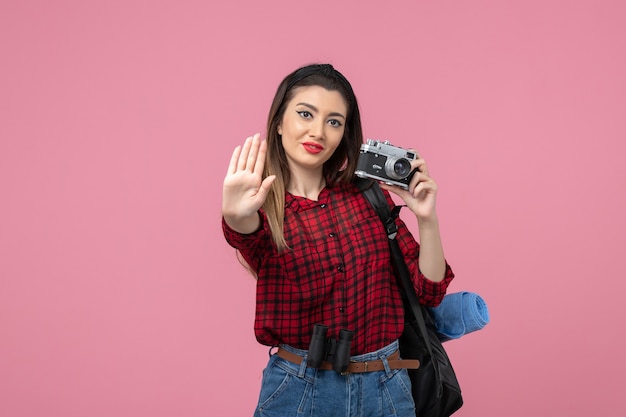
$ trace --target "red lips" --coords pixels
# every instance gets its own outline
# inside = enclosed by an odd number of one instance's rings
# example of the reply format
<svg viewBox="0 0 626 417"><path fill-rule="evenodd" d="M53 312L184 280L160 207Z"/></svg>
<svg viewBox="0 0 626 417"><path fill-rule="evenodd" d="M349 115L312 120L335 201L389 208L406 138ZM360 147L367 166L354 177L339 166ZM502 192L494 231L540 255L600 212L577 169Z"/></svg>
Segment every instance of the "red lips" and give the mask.
<svg viewBox="0 0 626 417"><path fill-rule="evenodd" d="M310 153L315 154L322 152L324 148L320 145L314 142L306 142L302 144L305 150Z"/></svg>

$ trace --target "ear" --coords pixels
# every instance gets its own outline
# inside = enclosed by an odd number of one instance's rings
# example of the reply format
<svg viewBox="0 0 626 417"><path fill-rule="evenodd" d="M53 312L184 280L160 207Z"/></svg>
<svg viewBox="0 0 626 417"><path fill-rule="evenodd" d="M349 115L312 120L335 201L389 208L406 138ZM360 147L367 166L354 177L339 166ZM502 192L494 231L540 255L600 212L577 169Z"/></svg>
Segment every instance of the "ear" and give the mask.
<svg viewBox="0 0 626 417"><path fill-rule="evenodd" d="M278 135L281 135L282 137L282 129L280 123L277 127L277 131Z"/></svg>

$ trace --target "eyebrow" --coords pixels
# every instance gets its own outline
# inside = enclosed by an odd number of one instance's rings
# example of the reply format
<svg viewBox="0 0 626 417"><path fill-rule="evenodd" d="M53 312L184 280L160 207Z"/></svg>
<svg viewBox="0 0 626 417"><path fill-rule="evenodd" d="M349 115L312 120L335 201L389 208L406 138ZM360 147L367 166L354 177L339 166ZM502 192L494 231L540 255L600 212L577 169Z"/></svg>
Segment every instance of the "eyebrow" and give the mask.
<svg viewBox="0 0 626 417"><path fill-rule="evenodd" d="M298 103L297 102L296 106L301 105L309 108L318 113L319 113L319 109L314 106L308 103L302 102ZM343 114L336 112L333 112L329 113L329 116L340 117L346 120L346 118Z"/></svg>

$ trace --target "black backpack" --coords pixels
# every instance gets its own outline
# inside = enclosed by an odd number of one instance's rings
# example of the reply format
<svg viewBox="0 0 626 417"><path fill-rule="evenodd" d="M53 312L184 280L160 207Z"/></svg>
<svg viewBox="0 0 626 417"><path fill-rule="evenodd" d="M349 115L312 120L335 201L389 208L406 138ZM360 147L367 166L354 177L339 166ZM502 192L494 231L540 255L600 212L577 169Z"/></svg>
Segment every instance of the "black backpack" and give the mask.
<svg viewBox="0 0 626 417"><path fill-rule="evenodd" d="M397 230L396 219L402 206L398 206L392 211L382 190L377 182L359 178L355 182L366 198L372 205L384 224L389 240L392 256L394 260L404 304L405 316L404 330L399 340L400 356L406 359L419 359L420 368L408 370L412 386L412 393L416 407L416 417L448 417L462 407L463 403L460 386L449 358L438 337L434 323L427 308L420 304L411 282L408 269L396 238Z"/></svg>

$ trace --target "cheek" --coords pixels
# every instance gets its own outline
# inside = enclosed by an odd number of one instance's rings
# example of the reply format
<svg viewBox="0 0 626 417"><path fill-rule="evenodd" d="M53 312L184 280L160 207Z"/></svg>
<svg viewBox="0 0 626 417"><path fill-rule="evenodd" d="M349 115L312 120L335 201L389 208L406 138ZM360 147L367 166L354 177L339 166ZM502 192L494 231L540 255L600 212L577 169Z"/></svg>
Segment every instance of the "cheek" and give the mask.
<svg viewBox="0 0 626 417"><path fill-rule="evenodd" d="M281 124L279 128L280 130L279 134L285 136L296 136L300 134L304 131L306 127L303 122L299 120L290 119L288 120L284 120Z"/></svg>
<svg viewBox="0 0 626 417"><path fill-rule="evenodd" d="M345 129L341 129L336 132L334 132L333 137L333 141L336 142L336 146L337 148L344 138Z"/></svg>
<svg viewBox="0 0 626 417"><path fill-rule="evenodd" d="M342 136L339 136L339 137L334 140L333 139L332 146L332 152L334 153L335 150L339 147L342 142Z"/></svg>

